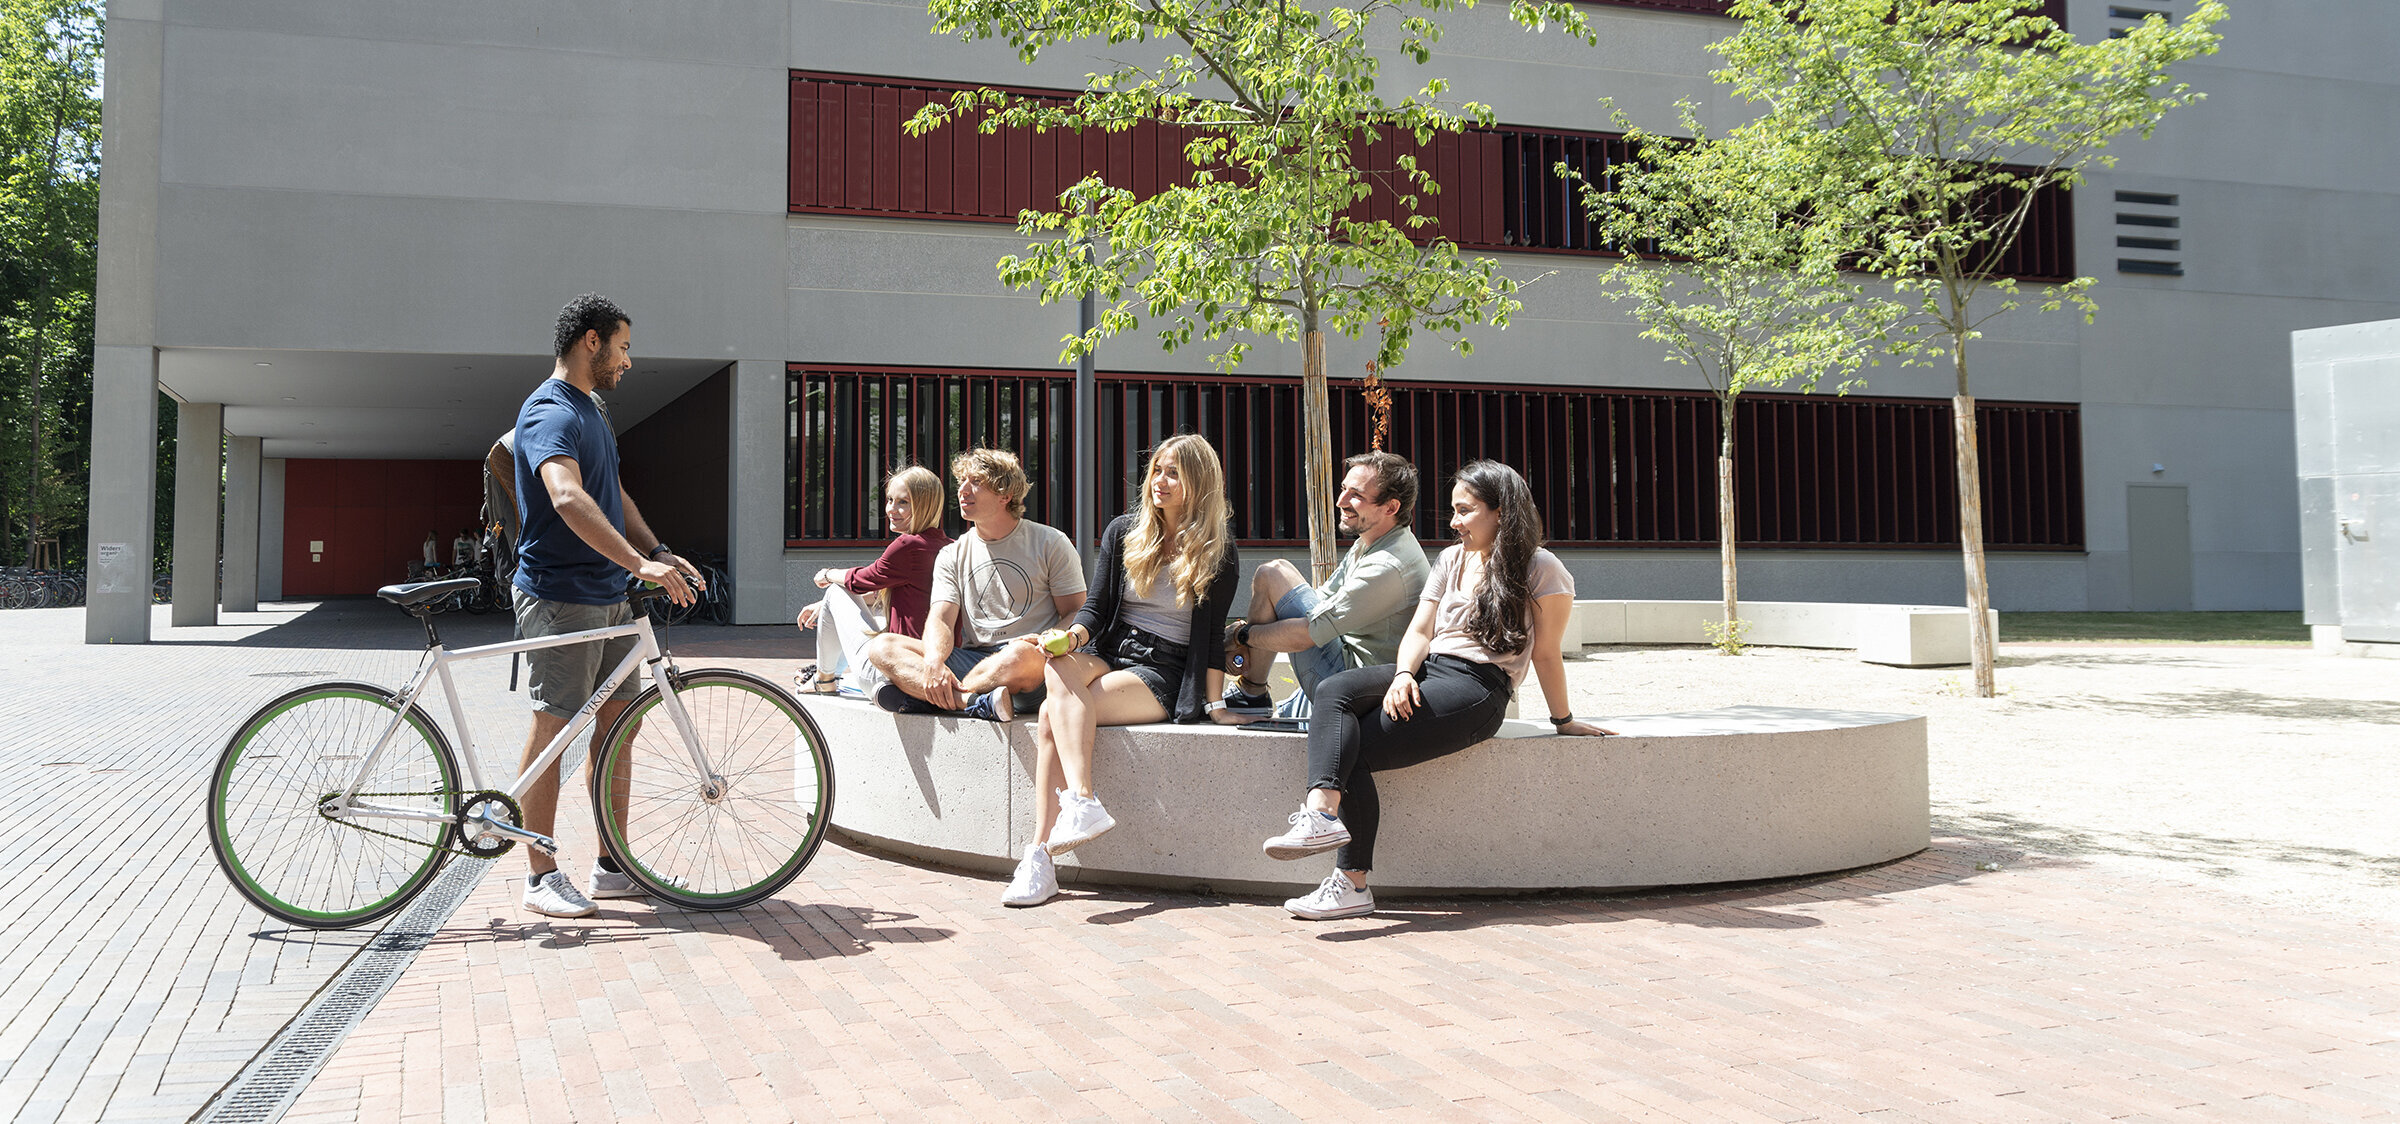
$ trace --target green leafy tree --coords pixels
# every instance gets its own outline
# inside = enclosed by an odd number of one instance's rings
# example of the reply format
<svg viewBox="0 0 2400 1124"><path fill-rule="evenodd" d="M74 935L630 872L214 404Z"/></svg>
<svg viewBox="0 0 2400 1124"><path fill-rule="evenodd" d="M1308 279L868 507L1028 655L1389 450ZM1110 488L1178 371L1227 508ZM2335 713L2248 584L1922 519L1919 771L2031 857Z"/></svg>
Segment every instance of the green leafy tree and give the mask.
<svg viewBox="0 0 2400 1124"><path fill-rule="evenodd" d="M919 111L908 127L917 134L965 117L989 132L1004 126L1121 131L1149 121L1186 129L1193 176L1146 199L1092 175L1063 192L1059 210L1023 214L1020 231L1043 239L998 264L1004 283L1039 288L1044 303L1095 294L1106 303L1091 332L1068 338L1062 361L1078 359L1107 337L1139 329L1144 315L1163 322L1157 336L1170 352L1198 338L1223 343L1212 358L1229 373L1257 339L1298 340L1303 348L1303 422L1313 568L1321 581L1335 563L1332 468L1324 334L1376 337L1370 375L1397 367L1418 330L1450 337L1461 352L1472 352L1463 330L1476 325L1506 326L1518 286L1490 259L1464 255L1415 205L1440 186L1408 155L1390 169L1361 168L1358 155L1380 136L1409 135L1419 142L1493 120L1487 105L1444 102L1448 83L1434 77L1402 96L1386 97L1379 51L1426 64L1442 34L1437 17L1473 6L1473 0L1367 0L1349 5L1282 0L930 0L936 31L972 40L1003 38L1029 63L1047 49L1079 41L1164 53L1155 65L1122 64L1089 76L1087 90L1065 105L989 90L968 91ZM1509 15L1530 30L1553 23L1590 42L1583 17L1566 3L1510 0ZM1393 193L1409 216L1401 224L1357 219L1348 213L1373 190Z"/></svg>
<svg viewBox="0 0 2400 1124"><path fill-rule="evenodd" d="M29 563L36 547L81 515L87 466L90 359L100 133L99 70L102 58L100 6L89 0L0 0L0 386L0 409L8 433L0 495L8 507L6 522L21 530ZM64 429L78 439L61 444L48 439Z"/></svg>
<svg viewBox="0 0 2400 1124"><path fill-rule="evenodd" d="M1907 315L1904 305L1871 295L1840 268L1857 232L1856 217L1840 207L1820 165L1755 129L1737 129L1722 138L1710 138L1688 102L1681 109L1682 137L1652 134L1618 116L1634 154L1634 161L1610 168L1609 184L1583 184L1583 202L1607 243L1623 252L1624 260L1599 276L1606 292L1645 325L1641 337L1665 345L1666 360L1692 366L1717 398L1720 434L1717 502L1724 629L1737 640L1719 647L1738 655L1737 506L1735 459L1738 397L1749 388L1793 386L1812 391L1824 376L1841 377L1840 393L1855 385L1854 374ZM1562 163L1559 174L1573 178L1575 171Z"/></svg>
<svg viewBox="0 0 2400 1124"><path fill-rule="evenodd" d="M1955 370L1954 444L1976 695L1994 695L1977 434L1968 378L1968 346L1988 320L2020 306L2019 286L2001 271L2042 188L2080 184L2087 168L2114 164L2105 148L2124 135L2147 136L2168 111L2204 96L2170 75L2172 64L2215 52L2225 8L2218 0L2200 0L2180 22L2153 15L2117 37L2083 42L2038 12L2041 0L1734 0L1739 33L1713 46L1727 64L1715 77L1765 109L1756 127L1829 170L1843 206L1861 206L1869 216L1857 265L1892 279L1929 324L1927 355L1946 356ZM2026 295L2046 311L2073 303L2090 316L2089 276Z"/></svg>

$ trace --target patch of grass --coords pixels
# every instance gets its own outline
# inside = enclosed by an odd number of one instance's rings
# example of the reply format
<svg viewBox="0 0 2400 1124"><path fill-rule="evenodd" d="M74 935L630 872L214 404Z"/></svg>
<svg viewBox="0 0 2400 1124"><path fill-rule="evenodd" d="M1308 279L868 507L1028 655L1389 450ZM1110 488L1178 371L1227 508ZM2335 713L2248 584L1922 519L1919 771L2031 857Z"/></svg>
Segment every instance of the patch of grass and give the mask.
<svg viewBox="0 0 2400 1124"><path fill-rule="evenodd" d="M2003 642L2095 641L2166 644L2217 643L2305 645L2310 642L2310 631L2297 612L2002 612L1999 635Z"/></svg>

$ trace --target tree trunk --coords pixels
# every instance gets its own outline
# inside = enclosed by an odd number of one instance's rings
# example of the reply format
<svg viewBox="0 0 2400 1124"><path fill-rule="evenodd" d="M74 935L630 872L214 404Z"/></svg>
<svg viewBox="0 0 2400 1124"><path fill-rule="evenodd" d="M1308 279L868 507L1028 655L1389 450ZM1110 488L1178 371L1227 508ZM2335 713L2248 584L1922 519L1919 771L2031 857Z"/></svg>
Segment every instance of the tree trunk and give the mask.
<svg viewBox="0 0 2400 1124"><path fill-rule="evenodd" d="M1962 393L1953 398L1955 455L1961 532L1964 559L1970 646L1976 697L1990 698L1995 696L1993 639L1988 626L1989 606L1980 487L1980 468L1974 398ZM1964 377L1963 357L1960 366L1962 384Z"/></svg>
<svg viewBox="0 0 2400 1124"><path fill-rule="evenodd" d="M1310 313L1304 335L1304 365L1302 435L1313 582L1320 584L1328 579L1337 561L1335 514L1336 486L1330 442L1329 394L1326 374L1323 336Z"/></svg>
<svg viewBox="0 0 2400 1124"><path fill-rule="evenodd" d="M1738 602L1736 561L1736 501L1734 479L1734 433L1735 419L1734 398L1729 395L1721 399L1721 447L1717 460L1718 492L1717 497L1724 623L1730 636L1738 613Z"/></svg>

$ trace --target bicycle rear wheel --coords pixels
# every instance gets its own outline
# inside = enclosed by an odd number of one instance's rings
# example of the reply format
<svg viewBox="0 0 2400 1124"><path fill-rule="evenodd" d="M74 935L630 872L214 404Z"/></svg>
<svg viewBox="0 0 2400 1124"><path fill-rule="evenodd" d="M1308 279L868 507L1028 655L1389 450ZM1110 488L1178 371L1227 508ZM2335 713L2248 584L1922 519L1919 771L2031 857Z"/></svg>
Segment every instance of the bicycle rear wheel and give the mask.
<svg viewBox="0 0 2400 1124"><path fill-rule="evenodd" d="M743 907L773 895L796 877L815 854L828 827L835 787L832 766L821 732L788 696L764 679L730 669L702 669L672 677L675 696L689 716L709 769L704 776L678 734L656 684L642 691L612 727L593 773L593 799L604 841L626 872L655 898L691 909L724 910Z"/></svg>
<svg viewBox="0 0 2400 1124"><path fill-rule="evenodd" d="M445 862L458 788L456 763L441 731L419 707L409 706L358 792L361 800L443 818L436 820L364 815L329 816L321 811L322 802L346 788L395 716L393 700L370 683L333 682L300 688L267 704L236 728L211 775L206 808L210 841L218 863L240 893L268 914L291 924L313 928L346 928L373 921L403 907L437 874Z"/></svg>

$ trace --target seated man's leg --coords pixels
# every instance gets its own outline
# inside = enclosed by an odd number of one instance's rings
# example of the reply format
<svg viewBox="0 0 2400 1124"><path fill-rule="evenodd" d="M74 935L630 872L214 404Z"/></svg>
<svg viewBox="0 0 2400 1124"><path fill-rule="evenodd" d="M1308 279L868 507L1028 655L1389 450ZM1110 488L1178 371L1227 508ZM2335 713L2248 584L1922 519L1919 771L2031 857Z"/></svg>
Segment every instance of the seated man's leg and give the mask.
<svg viewBox="0 0 2400 1124"><path fill-rule="evenodd" d="M919 700L929 700L931 691L931 668L925 658L924 645L921 639L888 632L878 635L867 644L864 655L867 662L904 693Z"/></svg>
<svg viewBox="0 0 2400 1124"><path fill-rule="evenodd" d="M1286 654L1299 688L1276 708L1275 716L1285 718L1310 717L1314 692L1323 680L1349 668L1343 643L1337 638L1323 644ZM1321 599L1315 588L1303 586L1289 592L1277 608L1284 619L1305 618Z"/></svg>
<svg viewBox="0 0 2400 1124"><path fill-rule="evenodd" d="M1049 660L1041 651L1029 644L1004 643L995 647L954 650L949 664L959 680L962 691L971 694L985 694L1005 688L1011 692L1012 705L1017 713L1024 713L1038 706L1043 699L1044 672Z"/></svg>
<svg viewBox="0 0 2400 1124"><path fill-rule="evenodd" d="M1305 614L1307 605L1314 605L1314 590L1294 565L1282 559L1273 559L1264 563L1254 572L1250 605L1245 619L1252 625L1261 625ZM1248 695L1263 695L1266 691L1265 676L1273 661L1273 653L1244 652L1245 667L1239 678L1239 688ZM1296 592L1310 594L1308 601L1296 612L1285 607Z"/></svg>

